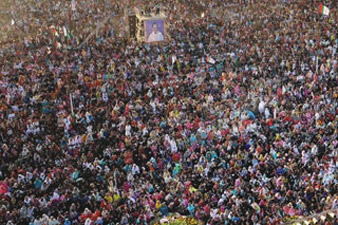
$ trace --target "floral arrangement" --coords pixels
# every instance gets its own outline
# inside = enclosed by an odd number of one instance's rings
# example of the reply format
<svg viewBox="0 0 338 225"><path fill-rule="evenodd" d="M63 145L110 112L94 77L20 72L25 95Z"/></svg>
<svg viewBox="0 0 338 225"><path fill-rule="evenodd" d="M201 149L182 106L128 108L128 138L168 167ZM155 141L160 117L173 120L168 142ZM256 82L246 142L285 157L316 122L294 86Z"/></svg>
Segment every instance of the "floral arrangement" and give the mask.
<svg viewBox="0 0 338 225"><path fill-rule="evenodd" d="M286 218L284 224L301 225L306 224L304 225L317 224L321 221L324 222L327 220L329 220L334 219L336 215L335 215L334 211L324 211L324 212L314 215L308 217L296 216L291 216Z"/></svg>
<svg viewBox="0 0 338 225"><path fill-rule="evenodd" d="M160 225L164 224L175 225L203 225L203 223L192 217L184 216L182 216L178 214L172 214L174 215L167 216L158 220L152 224L155 225Z"/></svg>

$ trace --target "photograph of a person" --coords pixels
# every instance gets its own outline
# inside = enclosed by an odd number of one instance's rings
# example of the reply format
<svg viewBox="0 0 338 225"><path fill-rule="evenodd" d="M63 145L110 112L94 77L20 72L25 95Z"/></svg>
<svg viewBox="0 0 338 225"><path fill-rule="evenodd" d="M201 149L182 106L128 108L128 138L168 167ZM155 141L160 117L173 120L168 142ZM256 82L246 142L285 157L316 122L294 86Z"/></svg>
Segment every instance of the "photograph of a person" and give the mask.
<svg viewBox="0 0 338 225"><path fill-rule="evenodd" d="M164 32L164 21L162 20L155 20L157 21L151 20L153 21L146 21L145 24L146 34L146 38L147 42L153 42L164 41L165 37Z"/></svg>

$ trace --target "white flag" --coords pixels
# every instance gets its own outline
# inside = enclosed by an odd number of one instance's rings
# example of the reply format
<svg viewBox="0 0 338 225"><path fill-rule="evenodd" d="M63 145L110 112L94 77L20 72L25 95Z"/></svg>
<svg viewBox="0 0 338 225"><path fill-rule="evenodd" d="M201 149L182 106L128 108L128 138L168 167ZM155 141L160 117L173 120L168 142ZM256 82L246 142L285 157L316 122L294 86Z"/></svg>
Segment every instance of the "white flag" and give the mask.
<svg viewBox="0 0 338 225"><path fill-rule="evenodd" d="M330 12L330 9L321 3L319 7L319 13L323 15L328 16Z"/></svg>
<svg viewBox="0 0 338 225"><path fill-rule="evenodd" d="M216 61L211 57L207 56L207 62L213 64L215 64Z"/></svg>
<svg viewBox="0 0 338 225"><path fill-rule="evenodd" d="M65 26L63 26L63 28L64 36L67 37L67 30Z"/></svg>
<svg viewBox="0 0 338 225"><path fill-rule="evenodd" d="M174 64L175 63L177 59L176 55L173 55L172 58L172 64Z"/></svg>
<svg viewBox="0 0 338 225"><path fill-rule="evenodd" d="M76 4L75 0L72 0L71 5L72 11L75 11L76 9Z"/></svg>
<svg viewBox="0 0 338 225"><path fill-rule="evenodd" d="M328 16L330 12L330 9L329 8L324 6L323 9L324 7L323 11L323 15Z"/></svg>

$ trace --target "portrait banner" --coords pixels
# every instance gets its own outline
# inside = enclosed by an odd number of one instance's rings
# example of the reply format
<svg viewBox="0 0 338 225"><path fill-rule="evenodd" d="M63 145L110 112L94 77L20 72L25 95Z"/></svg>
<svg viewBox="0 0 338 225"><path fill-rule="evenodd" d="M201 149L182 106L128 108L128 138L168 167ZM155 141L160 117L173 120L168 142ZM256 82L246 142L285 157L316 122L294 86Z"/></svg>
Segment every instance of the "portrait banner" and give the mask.
<svg viewBox="0 0 338 225"><path fill-rule="evenodd" d="M146 20L145 22L144 20L145 28L145 38L146 42L150 42L148 43L155 42L164 41L165 39L165 25L164 20Z"/></svg>

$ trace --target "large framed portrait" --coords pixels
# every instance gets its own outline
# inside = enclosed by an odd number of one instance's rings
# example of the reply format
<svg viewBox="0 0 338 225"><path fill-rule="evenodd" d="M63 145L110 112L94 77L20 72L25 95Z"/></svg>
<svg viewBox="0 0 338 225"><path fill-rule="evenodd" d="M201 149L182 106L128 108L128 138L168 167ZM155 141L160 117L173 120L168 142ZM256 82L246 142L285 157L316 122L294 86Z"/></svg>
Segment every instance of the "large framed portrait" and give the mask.
<svg viewBox="0 0 338 225"><path fill-rule="evenodd" d="M164 20L146 20L144 21L145 29L145 36L146 42L150 42L149 43L153 42L157 42L164 41L165 39L165 24Z"/></svg>

